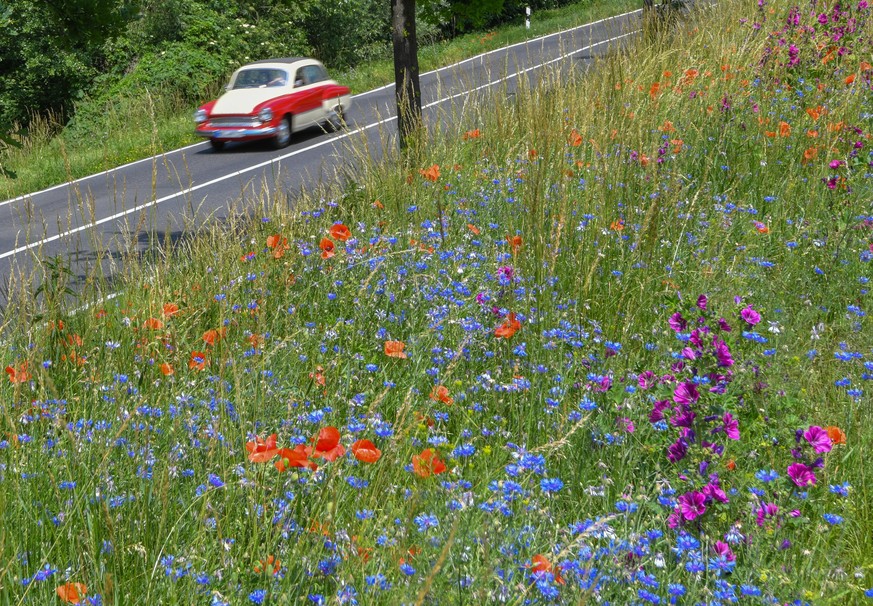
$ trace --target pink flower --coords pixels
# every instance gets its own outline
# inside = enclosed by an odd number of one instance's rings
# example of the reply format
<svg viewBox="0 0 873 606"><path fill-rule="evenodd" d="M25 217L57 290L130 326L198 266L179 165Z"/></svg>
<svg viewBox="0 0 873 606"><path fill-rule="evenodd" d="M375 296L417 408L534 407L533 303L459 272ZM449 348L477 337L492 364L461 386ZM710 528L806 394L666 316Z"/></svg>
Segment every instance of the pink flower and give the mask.
<svg viewBox="0 0 873 606"><path fill-rule="evenodd" d="M676 312L669 318L668 323L671 328L676 332L680 332L687 327L687 322L682 316L680 312Z"/></svg>
<svg viewBox="0 0 873 606"><path fill-rule="evenodd" d="M734 440L740 440L740 435L738 427L738 421L732 417L731 413L725 413L722 420L723 422L723 428L728 438Z"/></svg>
<svg viewBox="0 0 873 606"><path fill-rule="evenodd" d="M802 435L818 454L830 452L832 446L832 442L826 430L818 426L810 426Z"/></svg>
<svg viewBox="0 0 873 606"><path fill-rule="evenodd" d="M806 465L801 463L793 463L788 467L787 472L789 476L796 485L801 488L816 484L816 477L814 471Z"/></svg>
<svg viewBox="0 0 873 606"><path fill-rule="evenodd" d="M682 516L685 520L691 521L702 515L706 510L704 503L706 498L703 493L696 491L691 491L680 496L678 500L680 509Z"/></svg>
<svg viewBox="0 0 873 606"><path fill-rule="evenodd" d="M638 377L638 384L641 389L646 390L654 386L656 382L657 378L652 371L643 371Z"/></svg>
<svg viewBox="0 0 873 606"><path fill-rule="evenodd" d="M704 311L706 311L707 307L708 299L706 295L702 294L698 297L696 304L698 308Z"/></svg>
<svg viewBox="0 0 873 606"><path fill-rule="evenodd" d="M717 481L713 481L703 487L702 491L706 497L722 503L727 503L729 500L726 494Z"/></svg>
<svg viewBox="0 0 873 606"><path fill-rule="evenodd" d="M718 361L718 365L722 367L728 367L734 364L730 350L727 344L722 339L716 339L714 346L714 353Z"/></svg>
<svg viewBox="0 0 873 606"><path fill-rule="evenodd" d="M767 518L775 517L778 513L779 509L777 505L773 503L768 503L761 506L756 513L756 522L759 527L763 527L764 523Z"/></svg>
<svg viewBox="0 0 873 606"><path fill-rule="evenodd" d="M681 438L668 447L668 460L673 463L680 461L687 455L687 448L685 442Z"/></svg>
<svg viewBox="0 0 873 606"><path fill-rule="evenodd" d="M699 393L696 387L693 383L683 382L678 385L674 390L673 399L677 404L685 405L689 405L697 402L699 398Z"/></svg>
<svg viewBox="0 0 873 606"><path fill-rule="evenodd" d="M761 321L761 317L759 313L753 309L751 305L750 305L745 308L740 313L741 317L745 322L751 326L757 325Z"/></svg>

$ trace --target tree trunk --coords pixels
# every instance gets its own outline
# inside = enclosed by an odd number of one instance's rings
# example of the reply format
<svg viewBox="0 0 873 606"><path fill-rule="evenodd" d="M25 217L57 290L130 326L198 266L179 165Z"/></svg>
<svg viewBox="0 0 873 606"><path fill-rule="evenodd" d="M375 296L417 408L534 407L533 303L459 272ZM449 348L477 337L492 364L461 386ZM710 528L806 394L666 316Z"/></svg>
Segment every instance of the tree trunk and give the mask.
<svg viewBox="0 0 873 606"><path fill-rule="evenodd" d="M421 97L419 79L419 69L417 53L417 42L415 24L416 0L392 0L392 30L395 76L395 91L397 107L399 141L401 149L406 149L408 137L421 126Z"/></svg>

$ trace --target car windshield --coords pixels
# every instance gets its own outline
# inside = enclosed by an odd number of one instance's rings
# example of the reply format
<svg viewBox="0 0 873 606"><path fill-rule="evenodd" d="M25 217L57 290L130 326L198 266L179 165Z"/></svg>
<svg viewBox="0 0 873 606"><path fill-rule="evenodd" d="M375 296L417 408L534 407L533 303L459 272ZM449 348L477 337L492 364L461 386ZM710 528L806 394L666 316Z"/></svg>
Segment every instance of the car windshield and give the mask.
<svg viewBox="0 0 873 606"><path fill-rule="evenodd" d="M233 90L239 89L284 86L287 81L287 75L284 70L272 68L254 68L241 71L237 74L232 86Z"/></svg>

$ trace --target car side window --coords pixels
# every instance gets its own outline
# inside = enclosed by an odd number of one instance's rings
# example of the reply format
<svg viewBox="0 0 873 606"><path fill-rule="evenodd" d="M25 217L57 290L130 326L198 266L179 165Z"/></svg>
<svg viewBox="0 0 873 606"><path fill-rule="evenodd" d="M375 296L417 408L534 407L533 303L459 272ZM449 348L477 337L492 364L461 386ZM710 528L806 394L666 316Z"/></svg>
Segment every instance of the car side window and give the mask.
<svg viewBox="0 0 873 606"><path fill-rule="evenodd" d="M318 66L314 65L311 65L301 68L303 75L306 84L313 84L321 81L325 79L323 76L323 70Z"/></svg>
<svg viewBox="0 0 873 606"><path fill-rule="evenodd" d="M304 68L299 68L296 72L294 80L294 87L299 87L305 85L304 76Z"/></svg>

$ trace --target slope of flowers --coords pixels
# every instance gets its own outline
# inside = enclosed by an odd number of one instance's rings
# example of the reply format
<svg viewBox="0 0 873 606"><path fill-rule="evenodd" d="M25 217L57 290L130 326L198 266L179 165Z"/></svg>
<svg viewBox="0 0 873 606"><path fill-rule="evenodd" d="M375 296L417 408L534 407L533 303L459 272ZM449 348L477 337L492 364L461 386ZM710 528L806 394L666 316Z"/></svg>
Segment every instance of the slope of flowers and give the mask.
<svg viewBox="0 0 873 606"><path fill-rule="evenodd" d="M308 203L294 212L277 205L243 228L195 241L181 260L128 285L120 297L74 314L52 310L49 320L11 335L6 347L0 446L1 598L9 603L136 604L582 604L855 603L873 595L873 521L866 465L873 435L868 425L873 359L867 316L873 247L870 136L871 71L868 3L782 2L723 2L710 35L690 25L667 54L641 49L632 73L603 66L603 77L553 90L521 90L516 107L498 106L461 135L434 145L411 172L373 168L345 195Z"/></svg>

